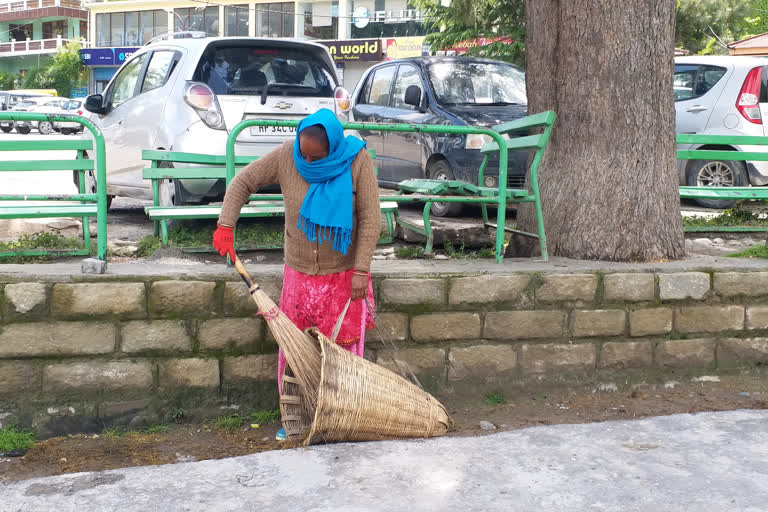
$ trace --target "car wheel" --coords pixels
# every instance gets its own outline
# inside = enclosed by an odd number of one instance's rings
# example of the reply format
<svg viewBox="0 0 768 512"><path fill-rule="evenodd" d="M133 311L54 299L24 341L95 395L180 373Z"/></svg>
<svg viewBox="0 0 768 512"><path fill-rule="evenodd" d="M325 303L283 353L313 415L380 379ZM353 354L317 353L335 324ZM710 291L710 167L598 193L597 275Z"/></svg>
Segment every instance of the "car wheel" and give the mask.
<svg viewBox="0 0 768 512"><path fill-rule="evenodd" d="M1 125L0 130L5 133L9 133L11 132L13 128L11 127L2 126Z"/></svg>
<svg viewBox="0 0 768 512"><path fill-rule="evenodd" d="M31 131L31 127L25 126L16 126L15 129L17 132L18 133L23 134L25 135L30 133Z"/></svg>
<svg viewBox="0 0 768 512"><path fill-rule="evenodd" d="M159 185L159 202L160 206L180 206L186 204L188 201L188 194L179 180L173 179L163 179ZM171 162L162 162L159 166L161 168L174 168Z"/></svg>
<svg viewBox="0 0 768 512"><path fill-rule="evenodd" d="M455 176L447 162L440 160L431 165L427 170L427 174L430 179L441 180L454 180ZM463 206L459 203L436 202L431 205L431 211L433 215L440 217L456 216L460 214Z"/></svg>
<svg viewBox="0 0 768 512"><path fill-rule="evenodd" d="M749 185L747 175L745 163L738 161L716 161L694 160L689 162L686 174L686 182L688 186L740 187ZM696 199L695 201L701 206L708 208L727 208L735 204L735 200Z"/></svg>
<svg viewBox="0 0 768 512"><path fill-rule="evenodd" d="M60 132L64 135L69 135L72 133L72 129L68 128L61 128Z"/></svg>
<svg viewBox="0 0 768 512"><path fill-rule="evenodd" d="M47 121L42 121L38 123L38 129L39 133L45 135L49 135L53 130L53 128L51 122Z"/></svg>
<svg viewBox="0 0 768 512"><path fill-rule="evenodd" d="M95 194L97 190L97 181L95 176L94 171L84 171L85 185L85 194ZM80 188L79 179L79 171L73 171L73 179L79 193ZM107 209L109 210L111 206L114 196L110 195L107 195Z"/></svg>

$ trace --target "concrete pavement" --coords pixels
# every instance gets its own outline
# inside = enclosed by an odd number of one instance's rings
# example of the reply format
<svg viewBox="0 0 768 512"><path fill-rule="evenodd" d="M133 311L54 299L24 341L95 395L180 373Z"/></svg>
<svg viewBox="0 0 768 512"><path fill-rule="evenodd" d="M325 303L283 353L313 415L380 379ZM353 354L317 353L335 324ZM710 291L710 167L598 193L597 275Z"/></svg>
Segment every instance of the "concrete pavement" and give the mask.
<svg viewBox="0 0 768 512"><path fill-rule="evenodd" d="M667 416L631 421L538 427L477 437L331 445L264 453L235 458L34 479L0 488L0 512L55 511L268 511L272 512L329 511L633 511L766 511L768 500L768 411L736 411Z"/></svg>

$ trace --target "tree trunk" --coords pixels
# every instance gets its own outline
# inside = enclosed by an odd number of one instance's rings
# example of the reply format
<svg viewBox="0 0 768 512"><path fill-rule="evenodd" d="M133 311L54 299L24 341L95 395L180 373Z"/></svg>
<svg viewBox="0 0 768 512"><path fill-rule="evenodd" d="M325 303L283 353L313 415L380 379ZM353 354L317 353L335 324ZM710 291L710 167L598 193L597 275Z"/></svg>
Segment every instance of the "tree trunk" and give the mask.
<svg viewBox="0 0 768 512"><path fill-rule="evenodd" d="M549 254L581 259L621 261L647 261L681 258L684 254L684 241L680 216L674 135L674 109L672 89L675 0L528 0L526 4L528 113L554 110L558 117L540 168L539 179ZM535 219L532 206L526 205L518 212L518 224L523 231L535 232ZM516 255L531 255L539 245L516 235L509 251Z"/></svg>

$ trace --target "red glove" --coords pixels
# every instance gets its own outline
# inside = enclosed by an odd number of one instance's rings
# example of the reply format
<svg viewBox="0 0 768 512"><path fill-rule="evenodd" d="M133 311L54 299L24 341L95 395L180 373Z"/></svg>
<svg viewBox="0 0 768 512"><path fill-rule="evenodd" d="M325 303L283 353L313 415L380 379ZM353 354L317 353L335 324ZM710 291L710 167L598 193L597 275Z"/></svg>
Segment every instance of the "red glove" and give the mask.
<svg viewBox="0 0 768 512"><path fill-rule="evenodd" d="M219 225L213 235L213 245L220 255L224 256L228 254L232 262L234 262L236 258L234 247L234 239L233 228Z"/></svg>

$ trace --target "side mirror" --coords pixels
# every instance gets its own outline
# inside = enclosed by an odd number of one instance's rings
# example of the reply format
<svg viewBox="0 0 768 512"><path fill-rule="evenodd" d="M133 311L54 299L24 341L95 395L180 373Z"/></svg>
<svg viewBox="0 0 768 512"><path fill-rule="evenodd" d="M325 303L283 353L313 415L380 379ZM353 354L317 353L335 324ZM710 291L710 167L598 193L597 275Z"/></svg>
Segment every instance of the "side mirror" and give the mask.
<svg viewBox="0 0 768 512"><path fill-rule="evenodd" d="M106 113L106 109L103 104L104 100L104 96L100 94L88 95L85 101L85 109L90 112L98 114L102 114Z"/></svg>
<svg viewBox="0 0 768 512"><path fill-rule="evenodd" d="M404 101L405 104L413 106L417 108L421 108L421 88L415 85L411 85L407 87L405 94Z"/></svg>

